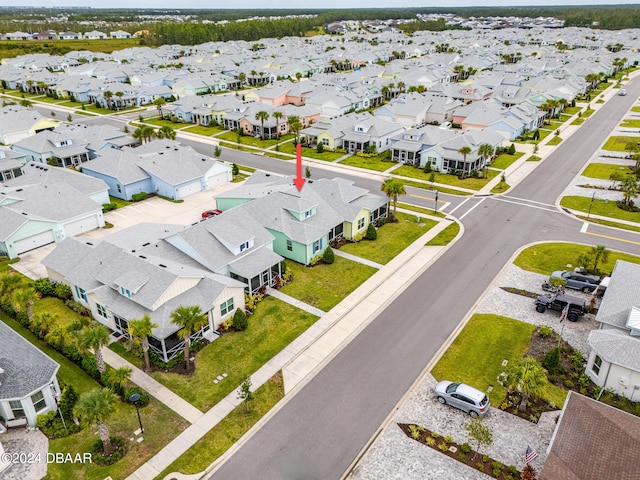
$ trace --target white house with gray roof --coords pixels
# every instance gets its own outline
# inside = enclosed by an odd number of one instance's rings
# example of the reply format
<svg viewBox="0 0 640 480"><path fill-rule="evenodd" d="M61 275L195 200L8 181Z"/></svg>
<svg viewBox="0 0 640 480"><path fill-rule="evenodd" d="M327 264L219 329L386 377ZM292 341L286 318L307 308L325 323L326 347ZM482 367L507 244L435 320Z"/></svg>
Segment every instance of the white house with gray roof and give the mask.
<svg viewBox="0 0 640 480"><path fill-rule="evenodd" d="M599 386L606 389L611 389L617 394L635 401L640 401L640 265L617 260L604 296L598 310L596 321L600 322L599 329L591 331L588 338L588 344L591 349L585 371L588 377Z"/></svg>
<svg viewBox="0 0 640 480"><path fill-rule="evenodd" d="M56 376L60 365L29 342L2 321L0 321L0 337L2 344L0 351L0 416L6 426L10 427L14 426L35 425L37 415L42 414L57 408L56 401L61 391Z"/></svg>

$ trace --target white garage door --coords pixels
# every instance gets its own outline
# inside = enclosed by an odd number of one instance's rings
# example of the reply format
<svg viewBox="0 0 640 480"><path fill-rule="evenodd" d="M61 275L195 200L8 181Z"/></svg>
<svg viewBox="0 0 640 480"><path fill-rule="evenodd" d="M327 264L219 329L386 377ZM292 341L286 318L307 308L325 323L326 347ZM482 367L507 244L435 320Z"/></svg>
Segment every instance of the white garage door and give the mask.
<svg viewBox="0 0 640 480"><path fill-rule="evenodd" d="M200 181L198 181L186 185L179 188L178 195L180 199L182 199L189 195L196 193L201 191Z"/></svg>
<svg viewBox="0 0 640 480"><path fill-rule="evenodd" d="M210 189L214 187L216 185L222 184L227 182L228 176L227 172L222 172L211 176L207 178L208 188Z"/></svg>
<svg viewBox="0 0 640 480"><path fill-rule="evenodd" d="M89 217L74 221L64 225L65 233L67 237L72 236L98 228L99 228L98 219L96 216Z"/></svg>
<svg viewBox="0 0 640 480"><path fill-rule="evenodd" d="M50 230L43 232L15 242L14 247L17 255L28 251L55 242L52 230Z"/></svg>

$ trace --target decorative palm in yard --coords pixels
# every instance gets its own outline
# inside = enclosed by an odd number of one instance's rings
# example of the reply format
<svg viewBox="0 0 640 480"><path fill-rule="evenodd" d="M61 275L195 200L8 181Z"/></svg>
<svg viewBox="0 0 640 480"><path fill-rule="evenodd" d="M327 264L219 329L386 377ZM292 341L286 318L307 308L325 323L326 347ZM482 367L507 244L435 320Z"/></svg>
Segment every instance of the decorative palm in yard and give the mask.
<svg viewBox="0 0 640 480"><path fill-rule="evenodd" d="M385 193L388 198L392 200L394 208L392 221L397 221L396 215L397 209L397 200L398 196L406 194L405 188L403 184L398 180L393 178L387 178L381 186L381 190Z"/></svg>
<svg viewBox="0 0 640 480"><path fill-rule="evenodd" d="M255 116L256 120L260 121L261 123L261 140L264 140L264 123L269 117L269 113L265 111L258 111Z"/></svg>
<svg viewBox="0 0 640 480"><path fill-rule="evenodd" d="M157 108L159 115L160 119L164 118L163 117L163 113L162 108L167 103L165 99L162 97L157 97L159 98L155 99L153 103Z"/></svg>
<svg viewBox="0 0 640 480"><path fill-rule="evenodd" d="M518 408L521 411L525 411L530 398L534 400L541 396L547 383L547 372L535 358L531 357L526 357L507 371L504 386L510 390L520 393L521 397L521 402Z"/></svg>
<svg viewBox="0 0 640 480"><path fill-rule="evenodd" d="M466 178L466 159L468 154L471 153L471 148L465 145L461 147L458 151L462 156L463 154L463 161L462 178Z"/></svg>
<svg viewBox="0 0 640 480"><path fill-rule="evenodd" d="M153 329L158 327L158 325L152 322L150 316L146 314L141 318L139 319L133 319L129 321L129 333L132 337L132 341L136 344L140 344L142 348L144 357L145 369L150 370L149 347L148 337L151 336Z"/></svg>
<svg viewBox="0 0 640 480"><path fill-rule="evenodd" d="M96 362L96 366L100 374L104 374L106 370L106 365L100 349L109 344L109 332L103 325L96 325L94 326L87 326L80 331L79 338L79 343L82 349L90 351L94 355Z"/></svg>
<svg viewBox="0 0 640 480"><path fill-rule="evenodd" d="M478 155L483 158L483 176L485 179L487 175L486 172L488 165L486 161L494 156L495 151L492 145L484 143L479 146L478 151Z"/></svg>
<svg viewBox="0 0 640 480"><path fill-rule="evenodd" d="M174 129L167 125L163 125L165 126L160 127L157 133L157 137L160 139L166 139L175 140L177 135Z"/></svg>
<svg viewBox="0 0 640 480"><path fill-rule="evenodd" d="M32 287L26 287L13 291L12 296L14 310L17 312L25 311L27 315L30 324L33 320L33 316L34 314L33 309L35 302L38 298L35 291Z"/></svg>
<svg viewBox="0 0 640 480"><path fill-rule="evenodd" d="M277 138L279 141L280 137L280 120L283 116L283 113L279 111L274 111L271 115L275 120L276 118L276 132Z"/></svg>
<svg viewBox="0 0 640 480"><path fill-rule="evenodd" d="M191 335L205 326L207 322L206 316L203 313L199 306L184 306L180 305L171 315L172 323L179 325L181 328L178 332L178 337L184 340L185 367L187 372L191 371L190 353L191 339Z"/></svg>
<svg viewBox="0 0 640 480"><path fill-rule="evenodd" d="M105 455L110 456L114 449L109 436L109 429L105 422L115 411L115 406L118 399L113 392L106 388L101 389L95 389L80 396L74 408L74 414L82 420L87 426L96 425L98 429L98 434L103 443L103 450Z"/></svg>

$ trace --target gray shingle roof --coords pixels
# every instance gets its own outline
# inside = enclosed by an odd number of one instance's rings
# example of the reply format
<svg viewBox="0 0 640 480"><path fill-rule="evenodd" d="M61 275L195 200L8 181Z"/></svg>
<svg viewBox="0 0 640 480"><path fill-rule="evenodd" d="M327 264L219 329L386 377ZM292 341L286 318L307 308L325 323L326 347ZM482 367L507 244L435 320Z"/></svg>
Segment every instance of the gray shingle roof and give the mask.
<svg viewBox="0 0 640 480"><path fill-rule="evenodd" d="M640 372L640 339L629 335L617 329L606 328L591 331L588 338L588 343L594 351L606 361L632 370L636 372Z"/></svg>
<svg viewBox="0 0 640 480"><path fill-rule="evenodd" d="M4 371L0 376L0 400L7 400L25 397L40 389L50 383L59 368L59 364L38 349L3 322L0 320L0 337L2 341L2 347L0 351L0 366Z"/></svg>
<svg viewBox="0 0 640 480"><path fill-rule="evenodd" d="M640 265L634 264L626 261L618 260L615 265L604 297L599 308L596 321L626 330L626 324L631 308L635 306L640 306Z"/></svg>

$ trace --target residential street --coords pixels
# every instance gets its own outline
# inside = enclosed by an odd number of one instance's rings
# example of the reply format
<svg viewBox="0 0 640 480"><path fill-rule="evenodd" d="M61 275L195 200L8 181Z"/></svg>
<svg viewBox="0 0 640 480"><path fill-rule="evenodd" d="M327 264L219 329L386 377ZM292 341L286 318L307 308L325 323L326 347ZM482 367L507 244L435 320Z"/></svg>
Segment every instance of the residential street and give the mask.
<svg viewBox="0 0 640 480"><path fill-rule="evenodd" d="M441 347L489 286L499 271L518 249L533 242L556 240L605 245L609 248L640 254L640 237L636 234L589 225L588 234L581 233L582 223L552 207L557 199L640 93L640 81L629 82L627 97L614 97L586 122L576 134L566 140L527 178L504 198L472 198L454 213L465 225L464 236L397 298L357 337L347 346L277 412L209 478L228 480L254 478L269 479L336 479L341 477Z"/></svg>

